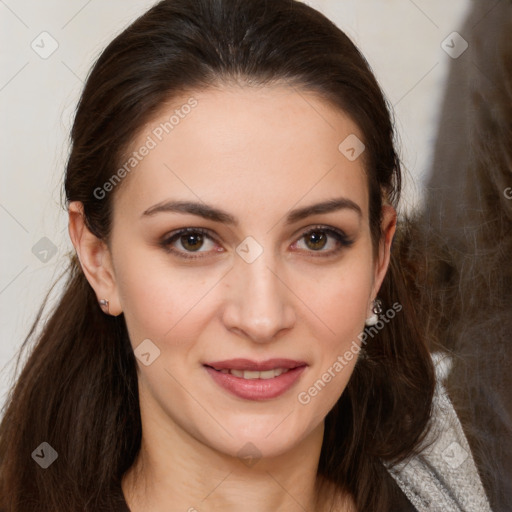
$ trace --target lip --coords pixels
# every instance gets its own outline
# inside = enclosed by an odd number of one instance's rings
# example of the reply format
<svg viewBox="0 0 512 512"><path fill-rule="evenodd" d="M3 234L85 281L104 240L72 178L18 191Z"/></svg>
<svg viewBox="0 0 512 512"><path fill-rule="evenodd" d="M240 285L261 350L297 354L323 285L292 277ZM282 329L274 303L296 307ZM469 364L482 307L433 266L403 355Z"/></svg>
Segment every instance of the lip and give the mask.
<svg viewBox="0 0 512 512"><path fill-rule="evenodd" d="M254 371L264 371L276 368L280 368L291 369L300 366L305 366L308 364L303 361L294 360L282 358L274 358L259 362L242 358L237 358L233 359L204 363L204 365L219 369L251 370Z"/></svg>
<svg viewBox="0 0 512 512"><path fill-rule="evenodd" d="M204 364L204 367L216 384L233 395L246 400L266 400L279 397L291 388L298 380L308 365L300 361L294 361L287 359L273 359L262 362L257 362L244 359L233 359L228 361L222 361ZM222 373L214 368L223 369L233 369L259 371L263 371L278 367L281 368L288 368L287 372L275 377L268 379L245 379L226 373Z"/></svg>

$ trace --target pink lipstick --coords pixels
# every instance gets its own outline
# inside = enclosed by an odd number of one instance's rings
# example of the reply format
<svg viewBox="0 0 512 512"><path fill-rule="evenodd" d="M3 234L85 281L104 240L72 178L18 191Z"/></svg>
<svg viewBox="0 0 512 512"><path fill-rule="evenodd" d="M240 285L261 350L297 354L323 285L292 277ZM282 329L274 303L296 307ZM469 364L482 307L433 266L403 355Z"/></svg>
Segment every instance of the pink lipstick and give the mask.
<svg viewBox="0 0 512 512"><path fill-rule="evenodd" d="M247 359L235 359L204 363L204 367L219 386L238 397L250 400L264 400L278 397L290 389L297 381L307 366L306 362L281 358L271 359L259 362Z"/></svg>

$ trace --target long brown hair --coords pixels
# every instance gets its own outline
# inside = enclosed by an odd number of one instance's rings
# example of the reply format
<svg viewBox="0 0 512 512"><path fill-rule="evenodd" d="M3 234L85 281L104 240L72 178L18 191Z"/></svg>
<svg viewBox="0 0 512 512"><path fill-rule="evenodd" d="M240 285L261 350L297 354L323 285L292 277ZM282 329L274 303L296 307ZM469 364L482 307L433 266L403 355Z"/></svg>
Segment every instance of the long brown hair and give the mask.
<svg viewBox="0 0 512 512"><path fill-rule="evenodd" d="M318 93L321 98L348 114L364 133L365 167L368 176L370 226L375 249L381 239L380 221L383 197L397 208L401 189L400 163L394 145L394 133L388 105L364 57L344 33L321 14L303 3L291 0L163 0L147 12L112 41L96 61L81 96L71 134L72 145L65 176L66 201L82 201L87 225L98 238L109 239L114 191L104 197L93 193L117 171L133 139L165 102L182 91L191 91L230 81L262 86L284 80L292 87ZM123 316L104 316L75 256L71 256L64 292L36 339L36 343L9 396L0 430L0 505L10 512L56 512L114 510L123 474L133 464L142 440L137 387L136 363ZM393 248L390 266L379 295L386 310L398 303L402 310L377 333L369 335L346 390L328 415L318 472L328 481L353 494L359 510L390 511L398 491L383 465L413 454L429 422L435 375L424 337L419 329L397 252ZM58 459L46 470L32 460L31 453L44 441L58 452ZM38 317L23 346L35 335Z"/></svg>
<svg viewBox="0 0 512 512"><path fill-rule="evenodd" d="M452 61L441 111L440 123L430 177L426 187L424 211L416 224L416 232L408 245L413 260L422 262L423 272L416 272L416 282L423 283L416 302L423 318L420 323L437 346L452 354L453 367L445 384L463 425L493 511L508 512L512 509L512 378L511 365L512 297L512 63L512 1L500 2L490 10L487 0L475 0L460 31L469 44L467 56Z"/></svg>

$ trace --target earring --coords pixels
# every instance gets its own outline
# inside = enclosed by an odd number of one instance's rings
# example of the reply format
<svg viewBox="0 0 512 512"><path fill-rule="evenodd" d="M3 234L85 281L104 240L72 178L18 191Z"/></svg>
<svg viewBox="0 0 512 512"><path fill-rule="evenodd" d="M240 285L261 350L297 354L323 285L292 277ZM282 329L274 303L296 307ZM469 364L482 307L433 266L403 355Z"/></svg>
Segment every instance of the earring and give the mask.
<svg viewBox="0 0 512 512"><path fill-rule="evenodd" d="M379 319L378 315L382 313L383 309L382 308L382 303L380 299L374 299L372 309L373 315L366 319L365 321L365 325L367 326L371 326L376 325L379 320Z"/></svg>
<svg viewBox="0 0 512 512"><path fill-rule="evenodd" d="M101 308L104 313L109 314L109 301L105 299L100 299L99 302L99 304Z"/></svg>

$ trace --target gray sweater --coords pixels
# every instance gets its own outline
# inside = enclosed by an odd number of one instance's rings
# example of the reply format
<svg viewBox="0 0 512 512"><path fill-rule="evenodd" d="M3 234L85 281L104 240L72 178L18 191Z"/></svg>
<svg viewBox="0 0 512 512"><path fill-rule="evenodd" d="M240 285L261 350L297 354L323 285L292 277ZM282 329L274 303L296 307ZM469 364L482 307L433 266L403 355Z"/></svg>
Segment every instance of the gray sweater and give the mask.
<svg viewBox="0 0 512 512"><path fill-rule="evenodd" d="M442 382L449 371L451 363L449 359L436 352L433 356L436 369L437 381L436 392L434 398L432 424L420 454L388 470L406 496L419 512L492 512L473 459L467 440L453 406L447 395Z"/></svg>

